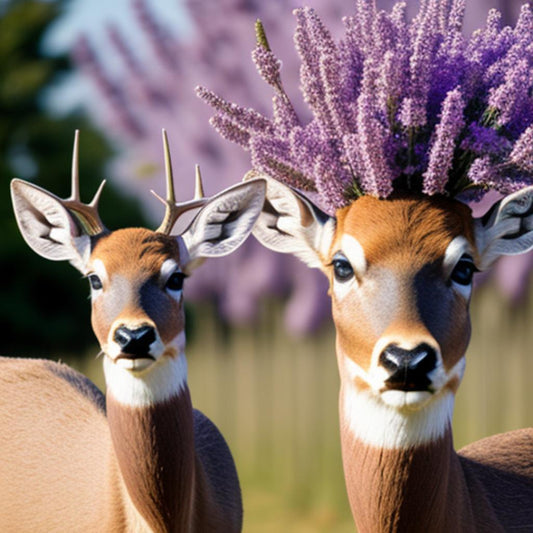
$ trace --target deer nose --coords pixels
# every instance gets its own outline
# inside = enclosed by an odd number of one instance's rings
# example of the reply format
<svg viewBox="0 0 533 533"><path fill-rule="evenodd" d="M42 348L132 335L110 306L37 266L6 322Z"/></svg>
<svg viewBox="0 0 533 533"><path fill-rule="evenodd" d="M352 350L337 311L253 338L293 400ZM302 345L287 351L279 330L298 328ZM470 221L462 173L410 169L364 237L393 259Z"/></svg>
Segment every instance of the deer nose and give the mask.
<svg viewBox="0 0 533 533"><path fill-rule="evenodd" d="M147 356L149 352L150 346L156 339L155 329L151 326L146 325L135 329L131 329L125 326L121 326L116 329L114 335L114 340L120 347L123 353L134 356Z"/></svg>
<svg viewBox="0 0 533 533"><path fill-rule="evenodd" d="M411 350L407 350L393 344L387 346L381 353L379 357L379 364L390 372L390 376L385 380L385 384L388 389L411 391L420 390L427 390L431 382L428 375L431 371L435 369L437 362L437 355L436 350L427 344L423 343Z"/></svg>

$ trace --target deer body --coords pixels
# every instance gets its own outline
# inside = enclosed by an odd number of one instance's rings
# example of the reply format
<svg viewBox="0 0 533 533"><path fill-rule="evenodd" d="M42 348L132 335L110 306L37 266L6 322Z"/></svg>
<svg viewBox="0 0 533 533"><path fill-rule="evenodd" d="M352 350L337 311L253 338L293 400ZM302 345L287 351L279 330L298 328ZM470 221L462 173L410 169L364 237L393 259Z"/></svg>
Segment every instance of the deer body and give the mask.
<svg viewBox="0 0 533 533"><path fill-rule="evenodd" d="M199 197L185 204L175 204L168 148L165 137L168 188L167 211L163 224L156 232L138 227L108 232L97 217L96 204L81 204L77 197L77 171L73 169L73 196L64 201L37 187L15 179L11 187L18 224L29 246L48 259L67 259L88 277L91 285L92 325L102 349L107 393L105 398L91 382L65 365L44 360L0 359L0 489L3 510L0 514L1 531L132 531L175 532L240 531L242 526L242 505L238 479L232 456L221 434L207 417L193 409L187 383L183 299L183 279L205 258L228 254L245 240L261 208L265 185L259 180L247 187L234 187L209 200ZM169 235L178 215L191 207L203 207L185 232L177 236Z"/></svg>
<svg viewBox="0 0 533 533"><path fill-rule="evenodd" d="M469 303L473 270L487 268L500 254L524 252L533 246L533 187L503 198L483 219L474 220L466 206L449 198L409 195L384 200L363 196L329 218L300 194L268 177L267 202L253 232L262 243L277 251L294 254L311 266L322 269L329 279L336 333L336 352L341 381L339 404L342 452L346 486L353 515L359 532L527 531L533 528L533 429L526 429L487 438L456 452L453 447L451 424L455 395L465 369L465 353L470 337Z"/></svg>
<svg viewBox="0 0 533 533"><path fill-rule="evenodd" d="M20 409L4 410L2 420L0 475L5 482L2 488L3 506L0 521L3 531L215 531L238 530L241 510L239 484L229 449L217 429L201 412L192 409L188 389L184 388L179 396L150 407L126 407L117 402L109 392L105 398L90 381L67 366L49 361L1 358L0 363L1 405L21 405L32 399L32 406L21 415ZM30 446L15 445L16 441L34 443Z"/></svg>

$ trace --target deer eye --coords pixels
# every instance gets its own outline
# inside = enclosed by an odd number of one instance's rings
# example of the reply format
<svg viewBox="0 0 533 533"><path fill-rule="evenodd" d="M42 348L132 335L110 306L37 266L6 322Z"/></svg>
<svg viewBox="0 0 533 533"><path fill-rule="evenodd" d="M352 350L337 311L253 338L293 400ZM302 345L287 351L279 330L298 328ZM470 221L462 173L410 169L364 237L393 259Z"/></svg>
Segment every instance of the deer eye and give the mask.
<svg viewBox="0 0 533 533"><path fill-rule="evenodd" d="M101 279L95 274L90 274L88 277L91 288L96 291L102 289L103 285Z"/></svg>
<svg viewBox="0 0 533 533"><path fill-rule="evenodd" d="M171 291L179 291L183 289L183 285L186 275L180 272L175 272L171 274L166 283L165 288Z"/></svg>
<svg viewBox="0 0 533 533"><path fill-rule="evenodd" d="M450 279L455 282L466 287L472 283L473 274L478 271L474 263L472 258L468 255L463 255L456 265L451 274Z"/></svg>
<svg viewBox="0 0 533 533"><path fill-rule="evenodd" d="M334 270L334 274L335 278L338 282L346 282L354 276L354 271L349 261L341 254L336 254L333 259L332 264Z"/></svg>

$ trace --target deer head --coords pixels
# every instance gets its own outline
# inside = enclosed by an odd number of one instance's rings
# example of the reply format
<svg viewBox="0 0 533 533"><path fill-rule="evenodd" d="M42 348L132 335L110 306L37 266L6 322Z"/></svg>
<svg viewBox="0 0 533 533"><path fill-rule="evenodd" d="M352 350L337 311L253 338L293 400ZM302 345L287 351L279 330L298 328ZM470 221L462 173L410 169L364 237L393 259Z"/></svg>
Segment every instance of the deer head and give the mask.
<svg viewBox="0 0 533 533"><path fill-rule="evenodd" d="M384 435L377 435L376 424L372 424L372 408L414 417L430 408L442 412L435 424L415 438L425 441L435 437L449 425L454 394L462 378L465 364L464 356L470 337L469 305L474 271L487 269L500 255L524 253L533 247L533 186L504 197L482 218L474 219L467 205L450 198L409 195L382 199L365 196L338 210L335 217L327 216L301 194L271 178L265 177L267 184L265 205L253 233L265 246L278 252L294 254L311 267L321 269L329 279L334 321L337 333L337 353L342 385L350 400L344 408L357 410L357 416L351 417L363 439L383 441ZM384 424L381 431L395 434ZM360 410L362 398L367 406Z"/></svg>
<svg viewBox="0 0 533 533"><path fill-rule="evenodd" d="M102 186L91 203L83 204L79 198L78 175L78 133L75 139L72 172L72 195L63 200L33 184L15 179L11 185L12 198L19 228L28 245L41 256L53 260L67 260L88 278L91 286L92 325L105 357L107 379L117 368L138 376L166 372L165 361L169 359L181 360L184 342L183 284L186 277L206 258L224 256L236 249L248 236L263 204L265 185L263 179L235 186L209 199L204 197L198 171L195 199L184 203L176 203L174 191L170 158L166 136L163 131L167 180L166 214L157 231L141 228L129 228L112 231L106 229L96 211ZM178 235L170 234L179 215L193 208L201 208L185 231ZM183 380L183 368L180 373Z"/></svg>

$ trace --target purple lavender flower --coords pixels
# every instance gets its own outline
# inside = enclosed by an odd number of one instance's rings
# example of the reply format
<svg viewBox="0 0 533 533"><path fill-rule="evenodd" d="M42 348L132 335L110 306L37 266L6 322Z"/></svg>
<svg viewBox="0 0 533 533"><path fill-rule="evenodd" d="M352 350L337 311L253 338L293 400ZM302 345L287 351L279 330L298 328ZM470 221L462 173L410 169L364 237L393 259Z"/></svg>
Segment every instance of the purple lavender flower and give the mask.
<svg viewBox="0 0 533 533"><path fill-rule="evenodd" d="M358 99L357 128L357 167L362 171L359 179L361 188L367 193L380 197L387 197L392 191L391 172L385 156L385 140L386 132L384 126L379 122L373 104L372 95L369 90L362 92Z"/></svg>
<svg viewBox="0 0 533 533"><path fill-rule="evenodd" d="M409 59L410 75L409 83L404 88L406 101L402 107L402 124L407 128L417 128L425 126L428 118L427 113L428 97L431 81L431 66L433 62L438 36L438 3L432 0L421 4L420 12L411 27L412 38L411 43L411 54Z"/></svg>
<svg viewBox="0 0 533 533"><path fill-rule="evenodd" d="M532 83L533 77L533 16L529 7L523 7L515 28L501 27L501 16L495 9L489 13L485 27L477 31L468 40L461 33L466 0L428 0L422 2L418 14L408 23L404 3L396 3L391 12L378 10L373 2L356 0L355 14L344 19L345 33L339 42L335 42L313 8L295 9L296 22L295 45L301 60L300 81L302 94L312 114L307 123L293 118L280 120L279 100L274 109L276 127L255 131L250 124L249 113L229 107L228 118L251 136L247 147L254 146L252 161L264 170L269 168L278 179L294 186L314 184L323 207L330 211L343 206L357 194L367 194L387 198L395 189L455 196L473 188L482 193L489 189L509 192L530 183L531 161L528 145L533 117ZM262 75L280 95L281 75L278 61L269 47L268 52L254 52L255 61ZM228 103L213 102L213 96L203 97L224 115ZM289 147L280 154L279 146Z"/></svg>
<svg viewBox="0 0 533 533"><path fill-rule="evenodd" d="M446 190L446 186L449 178L448 173L452 167L457 137L464 125L464 120L463 116L464 104L460 88L457 88L448 93L442 105L442 110L441 119L435 130L435 140L430 150L428 167L423 176L423 192L428 195L439 194L445 194Z"/></svg>
<svg viewBox="0 0 533 533"><path fill-rule="evenodd" d="M329 86L324 78L321 66L324 57L328 58L331 63L336 63L336 48L331 37L313 10L308 8L294 10L297 21L297 26L294 38L297 50L302 61L300 69L300 79L303 96L324 131L328 135L334 135L335 127L328 100L328 90L330 95L338 89L334 86Z"/></svg>
<svg viewBox="0 0 533 533"><path fill-rule="evenodd" d="M219 114L212 117L209 122L223 138L240 145L246 149L248 149L251 137L249 133L243 128L233 122L224 115Z"/></svg>
<svg viewBox="0 0 533 533"><path fill-rule="evenodd" d="M484 156L474 160L469 169L469 178L474 185L479 185L481 188L486 183L492 184L498 180L498 174L494 164L489 156Z"/></svg>
<svg viewBox="0 0 533 533"><path fill-rule="evenodd" d="M259 73L266 83L277 89L279 92L281 85L280 71L281 67L281 61L275 57L272 51L263 46L258 44L252 53L252 59Z"/></svg>
<svg viewBox="0 0 533 533"><path fill-rule="evenodd" d="M238 123L243 130L261 133L272 129L272 122L253 109L249 108L244 108L235 104L227 102L211 91L207 90L202 87L197 87L197 94L209 104L220 112L220 114L225 116L230 120Z"/></svg>
<svg viewBox="0 0 533 533"><path fill-rule="evenodd" d="M276 94L273 98L273 124L278 134L284 136L288 136L292 130L300 124L298 117L294 108L286 95L287 94Z"/></svg>
<svg viewBox="0 0 533 533"><path fill-rule="evenodd" d="M530 126L524 131L515 144L513 149L509 157L510 162L525 171L533 173L533 125Z"/></svg>
<svg viewBox="0 0 533 533"><path fill-rule="evenodd" d="M518 190L533 183L533 178L529 175L522 173L515 173L509 165L498 164L489 156L484 156L475 160L471 165L469 171L469 177L472 183L487 191L494 190L503 194L507 194Z"/></svg>
<svg viewBox="0 0 533 533"><path fill-rule="evenodd" d="M500 126L508 125L512 120L517 110L521 111L524 104L530 104L528 91L531 85L531 68L526 59L517 59L513 66L509 65L506 69L505 79L503 83L497 87L490 89L488 102L489 106L497 111L497 124ZM515 45L511 53L518 54L518 45Z"/></svg>
<svg viewBox="0 0 533 533"><path fill-rule="evenodd" d="M501 136L497 130L493 128L483 126L476 122L469 123L468 129L465 133L465 137L461 143L461 149L466 152L472 152L478 155L485 154L492 154L498 157L504 156L506 152L510 149L511 143L505 137Z"/></svg>

